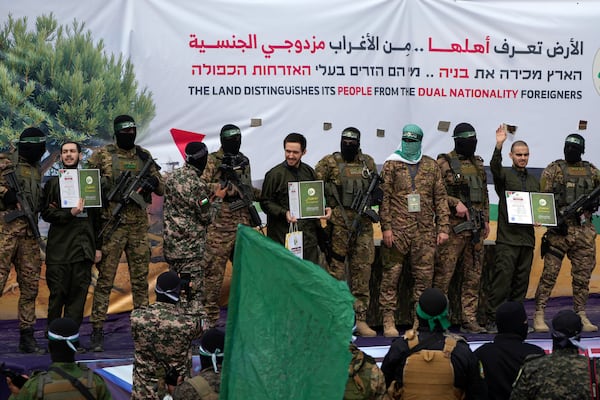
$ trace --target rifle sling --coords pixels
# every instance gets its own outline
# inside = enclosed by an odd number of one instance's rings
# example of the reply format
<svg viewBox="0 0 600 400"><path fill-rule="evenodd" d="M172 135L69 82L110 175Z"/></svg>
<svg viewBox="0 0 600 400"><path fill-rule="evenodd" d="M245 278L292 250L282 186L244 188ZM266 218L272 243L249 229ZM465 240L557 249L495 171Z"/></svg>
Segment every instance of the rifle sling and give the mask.
<svg viewBox="0 0 600 400"><path fill-rule="evenodd" d="M91 393L88 388L83 385L80 380L67 373L67 372L55 366L53 366L48 369L57 373L66 379L70 381L73 386L88 400L94 400L95 398ZM88 383L91 384L91 382Z"/></svg>

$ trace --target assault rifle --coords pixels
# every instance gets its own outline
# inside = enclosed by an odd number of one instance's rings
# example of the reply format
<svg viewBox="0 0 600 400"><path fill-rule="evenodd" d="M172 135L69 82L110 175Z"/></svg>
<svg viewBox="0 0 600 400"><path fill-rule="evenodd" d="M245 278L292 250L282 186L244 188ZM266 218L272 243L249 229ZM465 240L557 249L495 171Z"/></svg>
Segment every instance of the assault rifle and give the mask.
<svg viewBox="0 0 600 400"><path fill-rule="evenodd" d="M248 159L240 154L235 155L225 154L221 163L218 168L221 174L220 184L222 188L233 186L239 190L240 194L240 198L229 203L229 210L234 211L247 207L250 215L250 222L252 227L260 227L262 222L253 202L252 186L241 183L237 171L243 171L249 164Z"/></svg>
<svg viewBox="0 0 600 400"><path fill-rule="evenodd" d="M381 178L375 171L370 174L368 189L364 193L360 193L355 197L351 207L356 213L351 225L349 234L348 243L352 244L353 241L360 233L362 226L361 222L362 216L366 216L374 223L380 222L380 217L371 207L371 201L373 192L377 187L381 180Z"/></svg>
<svg viewBox="0 0 600 400"><path fill-rule="evenodd" d="M567 232L567 226L566 221L570 218L576 217L577 218L581 216L586 211L596 211L599 205L600 189L600 185L598 185L591 193L582 195L576 200L559 211L557 225L561 234L566 236Z"/></svg>
<svg viewBox="0 0 600 400"><path fill-rule="evenodd" d="M106 198L110 201L118 201L117 205L113 209L110 218L104 225L98 236L99 239L105 234L104 239L110 238L121 222L121 214L124 208L133 202L137 204L141 209L145 209L148 205L145 201L142 194L144 187L144 180L149 173L150 167L154 164L154 160L149 156L144 165L138 174L133 178L130 171L122 172L118 178L113 189Z"/></svg>
<svg viewBox="0 0 600 400"><path fill-rule="evenodd" d="M468 195L464 197L466 197L465 204L468 210L468 217L467 221L461 223L453 227L453 231L457 234L467 230L471 231L471 243L475 245L479 244L481 239L481 231L486 223L483 220L483 212L474 208L470 199ZM468 189L468 186L466 184L464 189L465 193Z"/></svg>
<svg viewBox="0 0 600 400"><path fill-rule="evenodd" d="M41 235L39 230L37 213L34 212L30 196L22 190L15 172L11 171L4 175L6 179L8 187L15 192L18 204L20 209L10 211L5 214L4 219L7 223L12 221L20 217L25 217L34 237L42 249L45 245L41 239Z"/></svg>
<svg viewBox="0 0 600 400"><path fill-rule="evenodd" d="M12 370L6 366L5 362L3 362L0 366L0 374L5 376L6 377L11 379L12 384L19 388L22 388L25 383L28 379Z"/></svg>

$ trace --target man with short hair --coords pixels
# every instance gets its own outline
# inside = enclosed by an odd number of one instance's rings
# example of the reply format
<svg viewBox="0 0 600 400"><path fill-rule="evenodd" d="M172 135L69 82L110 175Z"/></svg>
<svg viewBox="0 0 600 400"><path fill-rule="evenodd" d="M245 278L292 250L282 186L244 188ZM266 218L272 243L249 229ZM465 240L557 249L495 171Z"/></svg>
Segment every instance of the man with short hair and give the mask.
<svg viewBox="0 0 600 400"><path fill-rule="evenodd" d="M20 295L18 303L18 313L20 336L19 351L25 353L40 353L44 351L38 347L34 335L34 327L36 319L35 303L38 291L41 267L40 246L33 229L37 230L38 214L41 204L41 182L40 161L46 150L46 136L39 128L29 127L22 131L15 152L0 154L0 294L1 297L10 272L11 264L14 264L20 291ZM22 200L27 202L32 214L29 223L26 216L22 213L26 208L24 204L19 204L17 191L8 184L8 174L14 175L22 193ZM7 223L6 218L11 219Z"/></svg>
<svg viewBox="0 0 600 400"><path fill-rule="evenodd" d="M303 240L303 259L319 264L318 232L320 219L299 219L290 213L288 182L313 181L317 179L314 169L300 160L306 153L306 138L298 133L290 133L285 138L283 142L285 157L285 161L277 165L267 172L264 179L261 194L261 207L267 216L267 236L284 246L290 223L297 223L298 230L302 232ZM332 210L328 207L329 215Z"/></svg>
<svg viewBox="0 0 600 400"><path fill-rule="evenodd" d="M371 156L363 153L360 147L360 131L354 127L348 127L341 132L340 151L326 156L319 161L315 167L317 179L324 181L326 205L333 209L330 220L331 226L332 258L329 264L329 273L338 280L347 280L353 295L356 299L354 306L356 318L356 332L361 336L372 337L377 333L367 325L367 310L369 306L370 293L369 284L371 273L371 266L374 260L375 248L373 238L373 222L365 213L358 219L358 227L353 227L358 212L353 206L360 202L361 198L367 191L372 179L379 179L375 162ZM349 276L345 276L347 263ZM369 199L369 208L373 199Z"/></svg>
<svg viewBox="0 0 600 400"><path fill-rule="evenodd" d="M496 143L490 164L490 168L493 176L495 190L499 198L497 228L497 235L495 243L495 256L491 281L489 285L487 312L488 323L486 327L488 333L496 333L495 318L496 309L505 301L523 302L527 292L535 244L535 233L533 225L511 223L508 216L506 197L506 191L539 192L540 188L539 180L528 172L529 149L527 143L520 140L513 142L509 156L512 161L512 167L508 168L502 167L502 147L507 137L506 125L501 124L496 131Z"/></svg>
<svg viewBox="0 0 600 400"><path fill-rule="evenodd" d="M99 169L101 177L103 194L108 195L115 186L120 177L128 173L133 178L139 174L147 163L150 163L149 172L143 178L139 189L143 202L130 201L124 205L119 194L103 207L103 216L102 259L97 266L98 276L94 292L90 321L93 327L91 338L91 350L95 352L103 351L104 336L103 327L116 274L123 251L126 255L129 271L134 309L148 304L148 276L150 257L150 245L147 235L149 227L146 205L152 201L152 193L162 196L164 192L163 180L159 171L160 167L154 162L149 151L135 144L137 129L134 119L128 115L120 115L115 118L114 123L115 144L109 144L93 153L89 160L89 167ZM115 221L113 213L117 208L121 208L120 215Z"/></svg>
<svg viewBox="0 0 600 400"><path fill-rule="evenodd" d="M204 276L203 260L205 253L206 233L208 225L213 221L221 206L226 190L220 188L212 194L212 189L201 177L206 165L208 157L208 150L205 144L201 142L189 142L185 148L185 164L168 175L165 182L165 191L163 208L164 220L164 235L163 254L171 269L177 272L182 279L186 296L186 303L193 313L199 316L203 313L203 293L202 289Z"/></svg>
<svg viewBox="0 0 600 400"><path fill-rule="evenodd" d="M135 309L131 313L131 327L134 344L134 358L132 392L132 399L143 400L153 398L162 399L167 392L167 384L176 384L169 380L180 376L186 378L191 376L192 360L192 351L191 344L192 340L199 338L202 332L201 319L185 308L180 305L181 280L175 271L168 271L160 274L157 279L155 288L156 296L156 303Z"/></svg>
<svg viewBox="0 0 600 400"><path fill-rule="evenodd" d="M388 387L388 395L392 399L416 398L423 399L487 399L487 390L479 369L479 362L464 339L447 331L450 324L448 317L448 301L442 290L435 288L428 288L422 292L417 304L416 313L418 322L415 329L408 330L403 338L393 341L381 365Z"/></svg>
<svg viewBox="0 0 600 400"><path fill-rule="evenodd" d="M512 386L526 358L532 355L541 355L545 354L544 350L538 346L525 342L528 331L527 315L523 304L519 302L506 302L499 306L495 315L498 333L494 338L493 342L486 343L479 347L474 352L482 364L490 400L508 400L512 390Z"/></svg>
<svg viewBox="0 0 600 400"><path fill-rule="evenodd" d="M574 310L581 318L584 332L593 332L598 330L598 326L594 324L588 319L585 310L589 294L589 285L592 272L596 264L596 229L591 219L593 214L598 208L598 202L590 205L579 214L567 216L564 220L562 226L548 229L542 240L542 246L544 265L535 296L534 329L538 332L548 332L549 329L544 319L544 310L556 282L565 254L571 262L572 289ZM580 134L571 134L566 137L564 147L564 160L557 160L549 164L543 172L541 178L541 191L554 193L557 213L581 197L589 194L600 185L600 171L592 163L581 160L585 150L585 140Z"/></svg>
<svg viewBox="0 0 600 400"><path fill-rule="evenodd" d="M510 400L531 400L554 399L568 400L583 399L591 399L597 390L598 377L597 372L592 383L590 366L596 363L596 359L580 355L580 336L583 326L580 316L571 310L560 310L552 320L552 352L548 355L542 355L526 359L514 385Z"/></svg>
<svg viewBox="0 0 600 400"><path fill-rule="evenodd" d="M35 373L23 386L20 390L12 386L13 394L9 399L14 400L59 398L64 399L79 399L84 398L89 399L108 400L112 399L111 394L102 378L87 367L81 366L75 362L76 345L79 341L79 325L70 318L55 318L48 327L48 347L52 362L47 372Z"/></svg>
<svg viewBox="0 0 600 400"><path fill-rule="evenodd" d="M99 262L102 256L101 243L97 238L101 228L99 208L86 208L85 199L80 198L77 206L63 209L59 183L59 176L54 176L44 185L42 217L49 225L46 258L46 279L49 290L48 309L48 326L57 318L63 316L73 319L79 327L83 319L84 309L89 286L91 282L91 269L93 264ZM81 147L79 143L69 141L62 144L60 158L63 169L77 169L82 157Z"/></svg>

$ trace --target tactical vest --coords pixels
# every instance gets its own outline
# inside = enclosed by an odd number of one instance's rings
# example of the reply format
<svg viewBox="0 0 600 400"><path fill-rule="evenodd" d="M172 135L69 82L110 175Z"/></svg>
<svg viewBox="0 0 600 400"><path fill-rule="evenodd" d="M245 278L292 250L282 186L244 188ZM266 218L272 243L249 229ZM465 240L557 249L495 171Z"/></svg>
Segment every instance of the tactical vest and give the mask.
<svg viewBox="0 0 600 400"><path fill-rule="evenodd" d="M62 377L57 372L48 371L39 373L38 387L36 395L36 399L55 400L86 400L84 396L69 380ZM94 396L96 391L96 387L94 379L94 371L86 367L81 367L83 371L83 375L78 379Z"/></svg>
<svg viewBox="0 0 600 400"><path fill-rule="evenodd" d="M553 188L553 192L558 194L558 206L563 207L573 202L583 195L586 195L590 193L594 190L594 185L593 174L589 162L583 161L581 166L570 166L563 160L558 160L557 163L561 169L563 176L563 182L561 183L556 182Z"/></svg>
<svg viewBox="0 0 600 400"><path fill-rule="evenodd" d="M236 184L241 192L245 194L246 200L254 201L254 196L251 175L249 161L245 155L244 156L240 151L239 156L243 157L249 163L243 168L237 169L235 172L238 178L239 184ZM215 164L216 172L215 178L217 181L222 179L221 172L219 168L222 164L224 154L221 149L214 154L216 162ZM227 202L235 200L240 197L243 197L240 195L232 196L228 193L223 201Z"/></svg>
<svg viewBox="0 0 600 400"><path fill-rule="evenodd" d="M209 384L207 380L201 376L198 375L186 381L191 384L194 389L199 396L198 399L201 400L219 400L219 394L215 392L213 388Z"/></svg>
<svg viewBox="0 0 600 400"><path fill-rule="evenodd" d="M336 188L339 195L339 201L341 202L342 206L347 208L351 207L355 199L367 191L369 186L369 179L363 176L363 170L372 166L367 166L365 161L362 155L359 156L360 163L347 163L339 152L334 153L334 158L337 164L341 185Z"/></svg>
<svg viewBox="0 0 600 400"><path fill-rule="evenodd" d="M470 200L473 203L482 203L484 200L484 193L485 185L482 176L485 171L481 171L476 162L474 157L470 158L471 162L467 165L463 164L454 154L442 154L441 156L445 158L449 165L454 177L453 183L446 186L448 195L458 198L464 203Z"/></svg>
<svg viewBox="0 0 600 400"><path fill-rule="evenodd" d="M456 346L457 340L450 336L446 336L443 350L433 350L423 349L412 354L407 358L403 372L402 400L421 399L445 399L452 400L464 398L464 392L454 386L454 372L450 357L452 352ZM409 330L405 335L410 350L419 344L419 339L415 331Z"/></svg>
<svg viewBox="0 0 600 400"><path fill-rule="evenodd" d="M121 173L129 171L133 179L142 169L145 163L140 156L142 150L136 145L136 156L134 160L117 151L116 145L110 144L105 147L111 156L112 180L113 186ZM151 202L151 193L144 193L143 195L144 199L147 203ZM116 201L120 201L120 199L113 199Z"/></svg>
<svg viewBox="0 0 600 400"><path fill-rule="evenodd" d="M24 162L19 162L18 152L14 152L9 154L8 158L10 159L20 186L26 196L30 199L33 210L35 212L39 211L40 207L41 189L41 174L38 166L31 166ZM5 211L6 209L5 205L0 201L0 211Z"/></svg>
<svg viewBox="0 0 600 400"><path fill-rule="evenodd" d="M371 389L371 378L372 366L376 364L375 360L369 355L359 351L356 357L353 357L349 367L349 375L344 394L344 400L358 400L371 399L373 394Z"/></svg>

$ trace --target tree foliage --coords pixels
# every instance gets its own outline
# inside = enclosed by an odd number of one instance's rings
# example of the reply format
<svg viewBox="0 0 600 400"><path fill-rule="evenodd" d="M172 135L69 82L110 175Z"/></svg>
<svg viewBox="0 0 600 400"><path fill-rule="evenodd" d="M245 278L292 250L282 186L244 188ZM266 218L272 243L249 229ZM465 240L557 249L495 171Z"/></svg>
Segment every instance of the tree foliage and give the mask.
<svg viewBox="0 0 600 400"><path fill-rule="evenodd" d="M36 17L35 30L28 30L27 17L16 19L10 15L0 31L0 147L7 149L25 127L37 126L48 134L50 151L69 139L91 146L110 140L113 134L112 121L118 114L128 114L134 117L138 126L138 132L142 133L156 114L151 92L145 88L138 90L133 64L121 55L108 54L101 39L95 43L90 31L85 30L85 24L74 20L70 26L59 26L52 13Z"/></svg>

